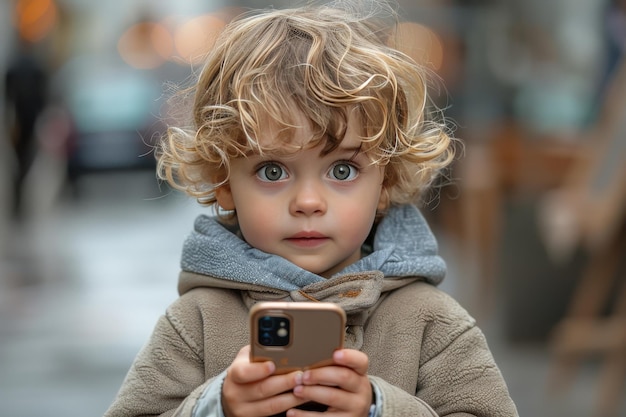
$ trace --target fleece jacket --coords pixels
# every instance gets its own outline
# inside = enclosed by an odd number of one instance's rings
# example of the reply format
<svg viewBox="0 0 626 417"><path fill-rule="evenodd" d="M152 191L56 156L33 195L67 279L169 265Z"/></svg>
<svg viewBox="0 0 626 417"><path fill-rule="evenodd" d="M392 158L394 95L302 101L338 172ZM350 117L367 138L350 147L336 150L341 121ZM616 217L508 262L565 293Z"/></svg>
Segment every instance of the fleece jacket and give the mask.
<svg viewBox="0 0 626 417"><path fill-rule="evenodd" d="M137 356L105 417L155 416L222 417L221 388L227 369L239 350L249 342L248 310L257 302L274 300L299 302L315 300L337 303L347 312L345 347L363 351L370 357L368 374L376 395L376 416L394 417L417 416L447 416L514 417L518 415L502 375L476 322L454 299L436 287L445 275L445 263L437 254L437 243L423 217L413 205L392 207L377 227L373 245L364 249L362 259L327 279L304 270L278 256L265 253L249 246L236 231L224 226L215 218L200 216L184 245L178 289L180 296L158 321L150 338Z"/></svg>

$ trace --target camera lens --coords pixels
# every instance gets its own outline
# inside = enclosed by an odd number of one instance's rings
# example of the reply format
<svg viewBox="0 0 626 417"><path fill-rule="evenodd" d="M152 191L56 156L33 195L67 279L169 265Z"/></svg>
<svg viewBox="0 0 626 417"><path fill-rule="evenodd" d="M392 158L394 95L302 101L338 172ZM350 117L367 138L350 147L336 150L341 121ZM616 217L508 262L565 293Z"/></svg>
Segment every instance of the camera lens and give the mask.
<svg viewBox="0 0 626 417"><path fill-rule="evenodd" d="M274 318L270 316L263 316L259 321L259 326L261 330L270 330L274 328Z"/></svg>
<svg viewBox="0 0 626 417"><path fill-rule="evenodd" d="M273 338L269 332L265 332L260 335L260 342L262 345L269 346L273 346L273 342L274 342Z"/></svg>

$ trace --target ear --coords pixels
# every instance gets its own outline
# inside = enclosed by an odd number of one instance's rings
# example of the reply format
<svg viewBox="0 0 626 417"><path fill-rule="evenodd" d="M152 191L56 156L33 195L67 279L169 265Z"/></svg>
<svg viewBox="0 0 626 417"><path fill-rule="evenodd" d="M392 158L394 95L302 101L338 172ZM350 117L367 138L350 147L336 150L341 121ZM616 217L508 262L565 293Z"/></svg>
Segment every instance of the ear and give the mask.
<svg viewBox="0 0 626 417"><path fill-rule="evenodd" d="M215 194L218 205L224 210L229 211L235 210L235 206L234 201L230 187L228 184L224 184L215 190Z"/></svg>

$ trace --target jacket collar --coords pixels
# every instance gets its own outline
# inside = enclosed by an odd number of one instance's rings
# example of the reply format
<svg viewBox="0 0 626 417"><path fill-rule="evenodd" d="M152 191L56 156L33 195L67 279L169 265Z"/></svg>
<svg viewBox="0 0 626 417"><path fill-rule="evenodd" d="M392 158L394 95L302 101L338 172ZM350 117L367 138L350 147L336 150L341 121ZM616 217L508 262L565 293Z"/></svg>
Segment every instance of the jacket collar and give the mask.
<svg viewBox="0 0 626 417"><path fill-rule="evenodd" d="M384 297L384 293L416 281L421 278L411 277L385 279L381 271L370 271L356 274L348 273L325 280L310 284L300 289L288 291L209 277L187 272L181 273L180 283L184 282L186 286L179 286L179 291L184 292L201 283L205 286L210 282L212 287L235 289L240 290L245 304L250 308L258 302L267 301L285 301L302 302L306 301L323 302L332 302L343 308L347 315L345 347L360 349L363 342L363 327L370 314Z"/></svg>
<svg viewBox="0 0 626 417"><path fill-rule="evenodd" d="M245 284L246 288L260 287L265 292L273 290L291 292L319 286L323 287L327 279L300 268L281 257L263 252L250 246L235 233L225 227L214 218L202 215L196 219L194 231L189 235L184 244L181 265L183 271L194 273L201 277L190 278L191 274L182 274L179 283L179 290L181 294L194 287L201 286L223 286L227 283L216 285L215 280L204 279L200 276L212 277L235 283ZM437 254L437 243L421 213L413 205L393 206L378 226L374 240L373 252L343 270L331 279L345 276L360 276L378 271L385 277L420 277L427 282L437 285L445 275L445 263Z"/></svg>

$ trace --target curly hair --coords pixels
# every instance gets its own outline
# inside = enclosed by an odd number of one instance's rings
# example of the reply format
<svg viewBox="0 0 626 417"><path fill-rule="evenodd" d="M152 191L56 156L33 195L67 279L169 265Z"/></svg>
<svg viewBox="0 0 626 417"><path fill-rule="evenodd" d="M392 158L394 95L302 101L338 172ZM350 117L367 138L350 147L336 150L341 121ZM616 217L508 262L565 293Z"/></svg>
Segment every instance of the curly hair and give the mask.
<svg viewBox="0 0 626 417"><path fill-rule="evenodd" d="M228 24L212 49L194 87L186 92L193 102L192 119L187 127L170 127L161 142L158 154L158 175L176 189L182 190L206 206L217 206L215 190L228 183L231 159L273 150L261 146L258 140L270 122L279 127L280 138L272 143L284 149L302 117L309 121L313 136L308 144L312 147L323 144L324 152L330 152L341 143L349 117L358 117L362 132L362 148L375 164L386 165L383 185L390 204L416 203L454 158L453 139L441 112L430 101L427 90L430 78L428 70L394 47L393 27L370 14L363 16L335 5L281 10L265 10L244 16Z"/></svg>

